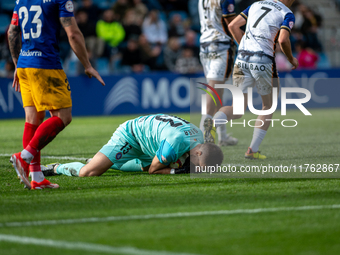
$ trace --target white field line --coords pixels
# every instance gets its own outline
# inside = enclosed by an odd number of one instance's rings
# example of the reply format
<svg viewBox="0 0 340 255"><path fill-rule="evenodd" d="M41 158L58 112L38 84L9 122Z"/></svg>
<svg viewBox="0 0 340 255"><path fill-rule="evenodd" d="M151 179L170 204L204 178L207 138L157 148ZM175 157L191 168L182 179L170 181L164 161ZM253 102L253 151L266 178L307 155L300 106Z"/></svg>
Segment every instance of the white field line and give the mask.
<svg viewBox="0 0 340 255"><path fill-rule="evenodd" d="M60 160L69 160L84 161L89 158L74 157L64 156L50 156L46 155L48 156L41 156L41 158L53 159ZM240 164L224 164L220 166L226 166L228 167L230 165L231 167L235 166L236 167L246 166L241 164ZM13 155L11 154L0 154L0 157L10 157ZM305 167L302 168L305 169Z"/></svg>
<svg viewBox="0 0 340 255"><path fill-rule="evenodd" d="M41 158L53 159L68 160L76 160L80 161L88 159L90 157L86 158L77 157L61 156L41 156ZM11 154L0 154L0 157L10 157L13 155Z"/></svg>
<svg viewBox="0 0 340 255"><path fill-rule="evenodd" d="M155 251L149 250L139 249L132 247L116 247L105 245L96 244L80 242L76 242L58 241L47 239L43 239L28 237L9 235L0 234L0 241L7 242L32 245L45 246L52 247L60 249L77 250L92 252L97 252L113 254L139 255L193 255L193 254L162 251Z"/></svg>
<svg viewBox="0 0 340 255"><path fill-rule="evenodd" d="M120 221L145 220L160 219L183 218L187 217L208 216L226 215L247 214L254 214L274 212L280 212L303 211L317 210L328 209L340 209L340 204L336 204L332 205L319 205L311 206L289 207L268 208L246 209L226 210L212 211L190 212L184 212L172 213L160 214L138 215L120 216L98 217L87 218L73 219L49 220L36 221L16 222L10 222L0 223L0 228L11 227L22 227L33 226L71 224L92 223Z"/></svg>

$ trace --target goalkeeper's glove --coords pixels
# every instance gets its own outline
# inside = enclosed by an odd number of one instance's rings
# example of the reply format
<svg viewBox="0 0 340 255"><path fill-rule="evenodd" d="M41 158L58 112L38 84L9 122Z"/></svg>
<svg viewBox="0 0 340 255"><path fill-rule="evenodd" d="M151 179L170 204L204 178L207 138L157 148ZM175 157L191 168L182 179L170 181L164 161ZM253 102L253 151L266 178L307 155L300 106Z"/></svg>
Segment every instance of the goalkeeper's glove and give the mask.
<svg viewBox="0 0 340 255"><path fill-rule="evenodd" d="M182 167L177 169L171 169L170 174L186 174L190 173L190 167L191 163L190 161L190 157L188 157Z"/></svg>

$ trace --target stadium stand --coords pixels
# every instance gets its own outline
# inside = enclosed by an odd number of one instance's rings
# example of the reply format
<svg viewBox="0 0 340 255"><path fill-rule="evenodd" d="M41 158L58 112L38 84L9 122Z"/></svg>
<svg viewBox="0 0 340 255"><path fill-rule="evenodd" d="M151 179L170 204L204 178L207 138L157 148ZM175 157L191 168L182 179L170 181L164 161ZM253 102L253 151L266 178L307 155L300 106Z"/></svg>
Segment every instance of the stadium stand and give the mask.
<svg viewBox="0 0 340 255"><path fill-rule="evenodd" d="M142 27L143 23L152 10L158 10L160 20L166 23L168 38L177 38L181 45L180 51L188 49L186 38L191 37L196 38L194 45L189 45L194 52L194 57L198 57L197 49L199 45L199 22L197 12L194 7L197 6L198 0L92 0L74 0L76 18L79 12L87 12L89 25L100 21L105 10L113 9L116 13L115 21L121 23L126 33L125 39L116 46L105 47L103 51L94 49L101 49L100 40L94 39L92 35L87 41L91 60L101 73L106 75L115 73L140 72L172 69L164 61L165 49L167 44L150 43L148 47L143 40ZM339 12L340 0L334 0L296 0L293 10L297 17L297 25L292 35L292 46L295 51L295 43L302 40L310 52L314 51L318 58L316 62L317 68L327 68L340 66L340 25ZM5 35L14 5L14 1L0 0L0 58L4 64L9 57L8 49ZM138 36L139 53L144 54L141 58L146 68L130 68L120 65L126 63L122 58L130 39L136 39ZM63 47L68 44L62 34L61 39L61 55L68 75L77 75L81 72L76 61L72 59L70 47ZM238 11L253 2L249 0L237 0ZM79 24L85 30L88 24ZM294 55L298 56L296 50Z"/></svg>

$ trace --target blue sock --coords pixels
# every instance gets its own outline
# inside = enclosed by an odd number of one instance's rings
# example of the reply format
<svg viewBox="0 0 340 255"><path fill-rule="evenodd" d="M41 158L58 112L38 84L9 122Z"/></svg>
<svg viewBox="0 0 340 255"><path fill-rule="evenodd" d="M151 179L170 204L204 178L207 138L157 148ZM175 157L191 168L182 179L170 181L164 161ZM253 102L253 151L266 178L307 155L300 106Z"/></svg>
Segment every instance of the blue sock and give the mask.
<svg viewBox="0 0 340 255"><path fill-rule="evenodd" d="M141 166L141 161L138 159L133 159L135 160L131 160L127 162L119 169L120 171L131 172L140 172L142 171Z"/></svg>
<svg viewBox="0 0 340 255"><path fill-rule="evenodd" d="M57 174L61 175L74 176L79 177L79 173L82 167L86 165L85 164L78 162L73 162L75 163L61 164L59 165L56 170Z"/></svg>

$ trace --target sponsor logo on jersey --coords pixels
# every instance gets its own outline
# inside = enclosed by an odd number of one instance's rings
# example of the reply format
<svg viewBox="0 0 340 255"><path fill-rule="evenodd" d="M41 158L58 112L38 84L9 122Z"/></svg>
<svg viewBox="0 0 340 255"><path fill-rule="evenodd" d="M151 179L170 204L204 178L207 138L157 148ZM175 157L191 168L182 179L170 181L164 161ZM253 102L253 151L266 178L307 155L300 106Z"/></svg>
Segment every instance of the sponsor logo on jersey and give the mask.
<svg viewBox="0 0 340 255"><path fill-rule="evenodd" d="M166 158L162 155L162 157L161 157L163 162L166 163L168 162Z"/></svg>
<svg viewBox="0 0 340 255"><path fill-rule="evenodd" d="M118 160L122 158L122 153L120 152L116 154L116 159Z"/></svg>
<svg viewBox="0 0 340 255"><path fill-rule="evenodd" d="M294 25L294 22L292 21L290 21L289 24L290 29L292 29Z"/></svg>
<svg viewBox="0 0 340 255"><path fill-rule="evenodd" d="M265 71L266 69L267 68L263 65L261 65L251 64L238 62L238 64L237 64L239 68L252 70L259 71Z"/></svg>
<svg viewBox="0 0 340 255"><path fill-rule="evenodd" d="M22 50L21 49L20 56L29 57L33 57L31 56L36 57L38 57L36 56L40 57L42 56L42 52L40 51L28 51L30 50L26 51Z"/></svg>
<svg viewBox="0 0 340 255"><path fill-rule="evenodd" d="M228 9L228 10L230 13L234 12L235 7L234 6L233 4L229 4Z"/></svg>
<svg viewBox="0 0 340 255"><path fill-rule="evenodd" d="M67 1L65 5L66 10L70 12L73 12L74 10L74 6L72 1L70 0L71 1Z"/></svg>

